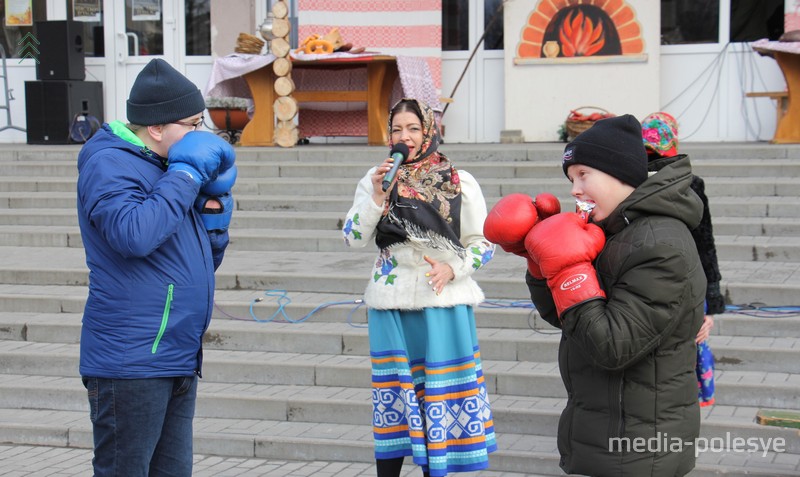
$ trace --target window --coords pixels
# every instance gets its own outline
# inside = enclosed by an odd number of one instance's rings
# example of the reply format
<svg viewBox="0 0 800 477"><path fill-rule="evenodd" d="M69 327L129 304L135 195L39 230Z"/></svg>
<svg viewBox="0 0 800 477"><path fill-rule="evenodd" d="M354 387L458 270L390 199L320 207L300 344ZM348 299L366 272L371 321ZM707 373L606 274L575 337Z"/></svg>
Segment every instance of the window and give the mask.
<svg viewBox="0 0 800 477"><path fill-rule="evenodd" d="M0 20L2 23L2 29L0 32L0 42L5 52L6 58L19 58L20 47L19 42L29 33L33 34L34 30L34 26L19 26L6 24L6 17L5 2L0 2ZM47 0L33 0L32 5L32 21L47 21L47 15L46 6ZM28 49L24 51L23 56L28 53Z"/></svg>
<svg viewBox="0 0 800 477"><path fill-rule="evenodd" d="M161 0L125 0L125 29L128 40L129 56L152 56L164 54L163 24L163 9Z"/></svg>
<svg viewBox="0 0 800 477"><path fill-rule="evenodd" d="M784 33L784 0L731 0L730 37L730 42L747 42L767 38L771 40L776 40Z"/></svg>
<svg viewBox="0 0 800 477"><path fill-rule="evenodd" d="M442 50L447 51L470 50L468 42L469 36L469 14L468 12L469 4L468 0L442 0Z"/></svg>
<svg viewBox="0 0 800 477"><path fill-rule="evenodd" d="M719 43L719 0L661 0L661 44L682 44Z"/></svg>
<svg viewBox="0 0 800 477"><path fill-rule="evenodd" d="M504 46L503 41L504 30L503 25L503 0L484 0L484 30L485 28L484 47L485 50L503 50Z"/></svg>
<svg viewBox="0 0 800 477"><path fill-rule="evenodd" d="M186 30L185 47L187 56L196 56L211 55L210 29L210 0L185 0L185 20Z"/></svg>
<svg viewBox="0 0 800 477"><path fill-rule="evenodd" d="M84 54L87 57L104 57L104 51L103 7L101 2L82 2L79 0L68 0L67 7L67 20L78 20L84 23L84 36L83 34Z"/></svg>

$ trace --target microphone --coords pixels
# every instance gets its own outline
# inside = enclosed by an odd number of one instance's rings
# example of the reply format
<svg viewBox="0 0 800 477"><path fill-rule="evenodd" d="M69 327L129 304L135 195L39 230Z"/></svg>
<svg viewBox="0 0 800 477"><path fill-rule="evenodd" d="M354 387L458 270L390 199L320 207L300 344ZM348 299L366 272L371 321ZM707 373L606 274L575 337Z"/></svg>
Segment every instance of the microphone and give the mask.
<svg viewBox="0 0 800 477"><path fill-rule="evenodd" d="M399 143L394 145L390 152L390 157L394 159L393 167L385 174L382 184L382 190L385 192L390 186L395 177L400 166L406 159L409 153L409 149L405 143Z"/></svg>

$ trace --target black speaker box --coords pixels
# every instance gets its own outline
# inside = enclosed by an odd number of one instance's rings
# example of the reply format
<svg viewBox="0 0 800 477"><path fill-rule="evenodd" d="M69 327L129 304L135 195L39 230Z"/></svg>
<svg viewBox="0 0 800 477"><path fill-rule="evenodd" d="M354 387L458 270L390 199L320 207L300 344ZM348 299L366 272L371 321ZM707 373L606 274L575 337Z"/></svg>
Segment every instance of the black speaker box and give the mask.
<svg viewBox="0 0 800 477"><path fill-rule="evenodd" d="M85 80L84 26L84 22L74 21L36 21L34 25L34 35L40 43L38 47L39 51L38 62L36 66L36 78L40 80Z"/></svg>
<svg viewBox="0 0 800 477"><path fill-rule="evenodd" d="M70 125L76 115L84 113L94 116L102 123L103 119L103 91L101 82L55 80L51 81L25 81L26 114L27 122L27 144L70 144L69 133Z"/></svg>

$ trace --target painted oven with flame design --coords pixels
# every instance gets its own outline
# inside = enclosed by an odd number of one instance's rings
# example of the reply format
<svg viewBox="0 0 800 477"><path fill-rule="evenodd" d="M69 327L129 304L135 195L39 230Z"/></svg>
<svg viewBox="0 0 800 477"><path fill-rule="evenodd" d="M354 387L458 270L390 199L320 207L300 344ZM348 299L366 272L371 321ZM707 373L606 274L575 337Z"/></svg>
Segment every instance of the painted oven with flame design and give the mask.
<svg viewBox="0 0 800 477"><path fill-rule="evenodd" d="M536 8L529 16L517 47L517 56L514 63L523 63L527 60L546 59L579 59L591 57L622 57L643 58L645 46L641 26L637 20L635 11L623 0L556 0L539 2Z"/></svg>

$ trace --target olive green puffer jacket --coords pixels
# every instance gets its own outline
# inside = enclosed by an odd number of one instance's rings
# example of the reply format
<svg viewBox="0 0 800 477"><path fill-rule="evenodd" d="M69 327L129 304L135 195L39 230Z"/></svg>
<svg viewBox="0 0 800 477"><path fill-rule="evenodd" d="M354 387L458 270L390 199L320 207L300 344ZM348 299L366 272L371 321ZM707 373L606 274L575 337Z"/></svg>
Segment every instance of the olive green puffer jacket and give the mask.
<svg viewBox="0 0 800 477"><path fill-rule="evenodd" d="M674 476L687 474L694 466L694 441L699 433L699 411L695 371L696 357L695 337L703 321L706 280L690 230L698 225L702 212L702 202L690 188L691 167L688 158L673 162L646 180L607 218L598 224L606 233L607 243L595 262L600 283L608 299L584 302L566 311L559 322L550 293L544 281L526 277L533 301L543 318L563 330L559 353L559 366L568 395L568 402L559 422L558 445L561 456L560 465L565 472L597 476Z"/></svg>

